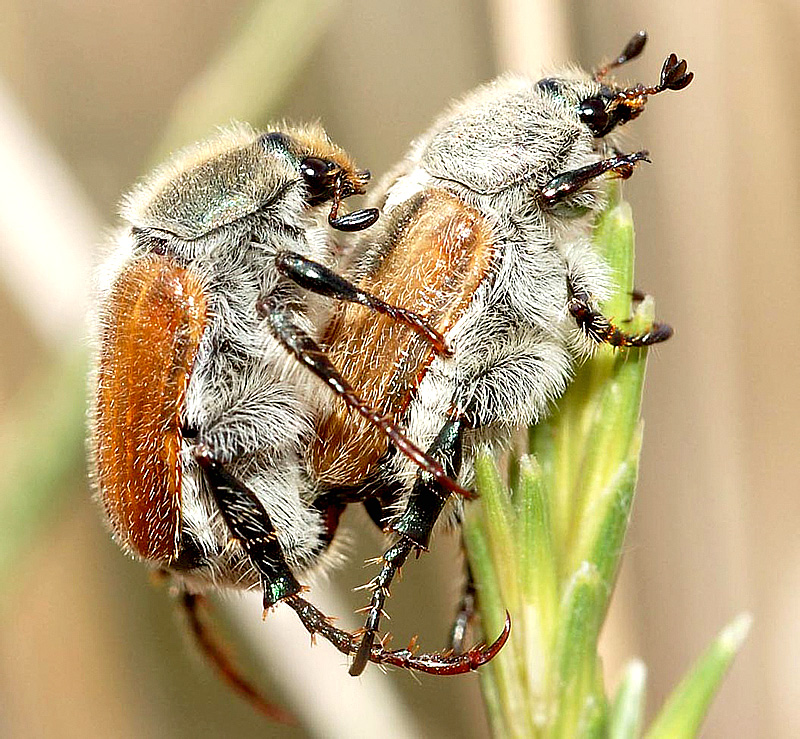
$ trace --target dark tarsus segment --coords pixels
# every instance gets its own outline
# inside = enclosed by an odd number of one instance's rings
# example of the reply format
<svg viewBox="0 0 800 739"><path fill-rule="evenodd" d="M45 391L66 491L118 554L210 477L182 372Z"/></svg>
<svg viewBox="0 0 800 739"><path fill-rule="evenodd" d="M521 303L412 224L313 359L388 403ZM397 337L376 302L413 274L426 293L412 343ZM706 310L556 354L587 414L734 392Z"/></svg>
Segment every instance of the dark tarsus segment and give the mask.
<svg viewBox="0 0 800 739"><path fill-rule="evenodd" d="M337 217L329 215L328 221L330 226L338 230L345 232L355 232L363 230L373 225L378 219L380 214L378 208L368 208L359 210Z"/></svg>
<svg viewBox="0 0 800 739"><path fill-rule="evenodd" d="M254 493L227 471L214 456L212 451L201 444L196 447L195 456L206 477L213 496L227 526L234 538L239 541L247 555L261 576L264 594L263 606L265 610L291 595L300 592L301 588L286 562L273 525L265 509Z"/></svg>
<svg viewBox="0 0 800 739"><path fill-rule="evenodd" d="M575 193L590 181L612 170L619 178L626 179L632 175L635 165L641 161L650 162L648 151L641 151L629 154L619 154L553 177L539 192L539 196L544 205L551 206L568 196Z"/></svg>
<svg viewBox="0 0 800 739"><path fill-rule="evenodd" d="M372 588L372 597L364 627L362 637L353 662L350 667L349 672L350 676L358 676L363 672L370 658L379 627L384 605L389 593L389 587L396 574L405 562L408 556L416 547L415 543L407 538L402 538L385 552L382 558L382 567L380 572L370 584Z"/></svg>
<svg viewBox="0 0 800 739"><path fill-rule="evenodd" d="M328 220L329 225L335 229L346 232L357 232L370 227L378 220L380 213L377 208L370 208L358 210L338 217L338 212L341 202L344 198L357 193L349 188L345 180L339 175L335 185ZM365 184L370 178L370 171L364 170L359 173ZM363 192L362 188L359 192Z"/></svg>
<svg viewBox="0 0 800 739"><path fill-rule="evenodd" d="M396 448L426 472L433 476L438 483L447 490L467 498L472 497L471 493L460 486L447 475L442 465L412 442L390 416L384 415L363 401L328 358L313 338L306 334L292 319L291 311L277 302L276 298L270 297L258 301L258 310L267 320L271 331L279 342L313 373L323 381L351 408L357 412L390 440Z"/></svg>
<svg viewBox="0 0 800 739"><path fill-rule="evenodd" d="M427 324L424 318L414 312L389 304L377 297L363 290L323 265L308 259L294 252L281 252L276 257L276 266L279 272L300 286L315 293L340 300L359 304L379 313L385 314L394 320L408 326L429 343L440 354L447 356L451 354L442 335Z"/></svg>
<svg viewBox="0 0 800 739"><path fill-rule="evenodd" d="M643 347L665 341L673 335L673 328L667 324L654 323L647 332L636 334L627 333L621 330L592 306L590 296L584 291L570 285L571 297L567 308L585 334L599 343L607 343L616 347Z"/></svg>
<svg viewBox="0 0 800 739"><path fill-rule="evenodd" d="M295 717L280 707L268 702L250 682L243 677L225 652L223 648L203 621L200 614L200 606L206 602L202 596L183 590L180 595L180 603L186 615L189 628L200 651L216 669L222 679L244 698L253 708L271 720L290 725L297 725Z"/></svg>
<svg viewBox="0 0 800 739"><path fill-rule="evenodd" d="M366 618L362 640L349 671L354 676L361 674L369 660L379 628L390 586L396 574L403 565L412 551L427 548L431 532L449 496L438 481L423 473L418 473L405 510L398 520L391 525L391 529L400 535L400 539L383 554L381 570L371 583L372 597ZM461 466L461 442L466 425L463 414L447 421L428 450L429 455L442 460L448 476L456 476Z"/></svg>
<svg viewBox="0 0 800 739"><path fill-rule="evenodd" d="M195 455L205 473L212 491L228 528L242 546L255 567L261 573L265 592L264 601L265 609L282 600L296 611L302 623L312 635L319 634L340 651L349 656L358 650L357 637L333 626L328 618L314 606L298 594L302 589L293 576L286 563L268 514L252 492L225 469L207 448L199 446ZM430 653L415 654L412 648L389 651L380 646L371 648L367 656L368 661L434 674L447 675L462 674L476 669L494 657L506 642L510 632L510 617L507 616L505 628L490 646L480 645L461 655ZM249 697L253 689L238 675L218 648L208 637L194 611L188 609L191 626L203 650L231 684ZM184 606L197 606L195 601L184 601Z"/></svg>
<svg viewBox="0 0 800 739"><path fill-rule="evenodd" d="M439 675L450 675L461 674L475 670L495 657L506 642L511 630L510 616L506 612L506 619L503 630L495 641L489 645L479 645L462 654L415 653L413 642L407 649L389 650L373 646L369 652L368 661ZM351 655L356 649L356 637L333 626L328 619L319 610L299 596L291 596L284 601L295 610L309 633L321 635L344 654Z"/></svg>

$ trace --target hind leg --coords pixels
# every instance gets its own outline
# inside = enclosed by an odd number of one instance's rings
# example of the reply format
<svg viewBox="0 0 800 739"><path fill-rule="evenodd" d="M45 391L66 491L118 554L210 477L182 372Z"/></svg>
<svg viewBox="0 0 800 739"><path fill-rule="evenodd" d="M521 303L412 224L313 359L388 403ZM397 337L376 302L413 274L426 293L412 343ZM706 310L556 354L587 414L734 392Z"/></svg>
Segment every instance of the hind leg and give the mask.
<svg viewBox="0 0 800 739"><path fill-rule="evenodd" d="M294 609L303 624L312 635L319 634L345 655L354 654L358 646L358 639L351 634L333 626L329 618L300 595L304 589L297 581L290 569L281 550L277 534L263 505L249 489L226 470L207 447L199 446L195 454L210 486L212 495L233 538L238 541L262 579L264 609L269 608L282 602ZM477 648L461 655L416 654L407 649L388 651L371 645L365 660L435 674L458 674L473 670L492 658L505 642L511 625L507 626L496 642L488 648Z"/></svg>

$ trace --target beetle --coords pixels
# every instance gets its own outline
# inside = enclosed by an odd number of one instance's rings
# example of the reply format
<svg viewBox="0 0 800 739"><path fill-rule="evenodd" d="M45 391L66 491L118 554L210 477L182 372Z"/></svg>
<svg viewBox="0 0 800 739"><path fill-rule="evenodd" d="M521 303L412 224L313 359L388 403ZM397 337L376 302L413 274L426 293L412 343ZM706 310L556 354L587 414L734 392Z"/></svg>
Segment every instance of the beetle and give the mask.
<svg viewBox="0 0 800 739"><path fill-rule="evenodd" d="M112 534L123 549L179 582L191 627L204 651L229 681L255 703L253 692L212 644L197 615L198 593L211 588L262 588L264 611L284 602L294 609L311 634L319 633L348 655L356 649L353 635L337 629L305 598L298 578L335 562L338 511L314 505L316 486L303 467L301 452L312 433L312 418L327 401L321 379L349 406L450 490L460 490L436 461L409 441L398 426L355 394L336 366L318 348L315 340L330 314L329 298L357 302L410 328L438 352L445 352L443 339L415 314L387 303L344 280L332 270L338 248L329 228L350 233L371 227L379 213L372 207L340 215L341 200L364 191L368 177L317 125L263 133L240 123L180 152L142 181L122 203L123 225L98 273L95 317L95 367L91 376L89 450L95 494ZM371 660L425 670L437 667L437 658L375 648ZM259 706L272 717L286 720L286 714L262 701ZM303 263L303 275L294 274L286 264ZM464 670L476 666L462 659Z"/></svg>
<svg viewBox="0 0 800 739"><path fill-rule="evenodd" d="M607 79L610 71L642 53L647 35L636 34L615 61L592 74L572 68L537 81L510 74L474 90L440 117L370 197L384 215L376 227L358 237L345 273L363 289L417 312L445 337L451 354L435 353L420 337L354 305L341 305L322 341L330 358L348 370L350 380L365 400L400 420L413 440L466 488L472 483L472 460L477 444L505 439L514 427L540 421L567 386L574 368L600 342L623 348L646 346L669 339L673 329L657 323L641 334L629 334L602 314L597 306L610 294L608 268L590 244L592 220L606 203L604 179L630 177L638 163L649 160L646 150L627 154L618 150L617 128L639 116L650 96L687 87L694 76L674 53L665 60L657 85L619 86ZM316 441L307 452L315 475L329 487L329 501L362 501L375 522L393 536L393 542L380 558L381 571L370 583L372 594L360 647L349 671L353 676L362 673L373 648L391 581L411 553L428 550L432 529L449 502L450 519L459 519L461 501L423 470L411 466L365 423L349 419L341 407L330 407L317 421Z"/></svg>

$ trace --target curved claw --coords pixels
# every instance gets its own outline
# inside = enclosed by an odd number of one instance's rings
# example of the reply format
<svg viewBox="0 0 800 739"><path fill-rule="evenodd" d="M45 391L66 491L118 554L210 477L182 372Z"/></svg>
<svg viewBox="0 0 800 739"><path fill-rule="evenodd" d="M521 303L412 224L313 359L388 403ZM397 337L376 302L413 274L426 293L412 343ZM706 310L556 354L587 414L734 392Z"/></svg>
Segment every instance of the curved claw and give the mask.
<svg viewBox="0 0 800 739"><path fill-rule="evenodd" d="M508 640L511 630L511 618L507 610L504 627L497 639L489 645L481 644L462 654L424 653L415 655L410 649L404 649L392 651L385 651L380 647L373 647L370 657L370 661L437 675L450 675L463 674L477 669L491 660L498 654Z"/></svg>
<svg viewBox="0 0 800 739"><path fill-rule="evenodd" d="M431 653L415 654L409 649L389 651L380 646L373 647L369 656L369 661L437 675L450 675L463 674L477 669L495 657L506 643L511 631L511 615L506 610L506 619L502 632L490 646L479 645L463 654L449 654ZM332 625L329 619L313 605L298 595L287 597L283 602L293 608L306 628L313 635L318 633L342 653L348 655L354 654L358 648L357 637Z"/></svg>

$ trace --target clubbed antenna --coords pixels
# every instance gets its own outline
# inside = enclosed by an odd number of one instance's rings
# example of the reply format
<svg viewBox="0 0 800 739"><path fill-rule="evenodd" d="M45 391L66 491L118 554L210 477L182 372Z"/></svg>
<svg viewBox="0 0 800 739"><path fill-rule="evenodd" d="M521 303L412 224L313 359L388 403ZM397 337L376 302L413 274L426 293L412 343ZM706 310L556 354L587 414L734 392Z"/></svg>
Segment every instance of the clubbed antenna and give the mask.
<svg viewBox="0 0 800 739"><path fill-rule="evenodd" d="M616 106L622 106L624 113L618 116L621 122L631 120L640 114L649 96L657 94L667 90L680 90L688 86L694 78L694 72L687 72L687 64L685 60L679 58L672 52L665 61L662 67L659 84L651 86L646 86L641 83L629 88L621 90L615 94Z"/></svg>
<svg viewBox="0 0 800 739"><path fill-rule="evenodd" d="M692 80L694 76L694 72L687 72L687 64L685 60L679 60L675 53L671 53L665 61L661 72L660 83L651 94L668 89L673 90L680 90L686 87Z"/></svg>
<svg viewBox="0 0 800 739"><path fill-rule="evenodd" d="M609 71L622 65L638 57L642 52L646 44L648 37L646 31L640 30L630 39L623 50L617 58L594 72L594 79L599 82L607 75Z"/></svg>

